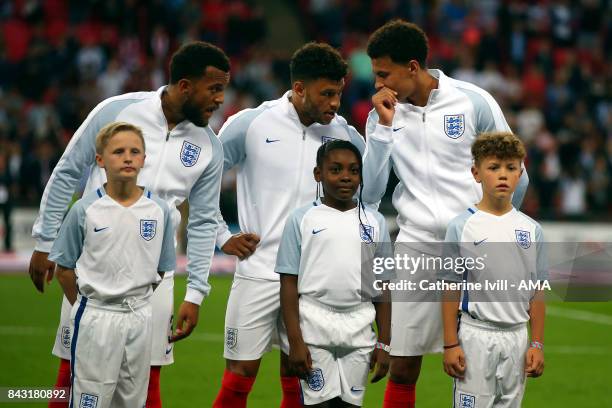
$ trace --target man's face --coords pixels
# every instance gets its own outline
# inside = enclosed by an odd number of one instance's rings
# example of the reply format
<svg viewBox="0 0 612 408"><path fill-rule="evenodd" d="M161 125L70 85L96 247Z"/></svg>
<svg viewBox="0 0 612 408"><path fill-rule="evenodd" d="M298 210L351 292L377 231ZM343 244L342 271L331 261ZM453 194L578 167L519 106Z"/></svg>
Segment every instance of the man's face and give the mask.
<svg viewBox="0 0 612 408"><path fill-rule="evenodd" d="M328 124L332 121L340 106L340 101L344 85L344 78L338 81L322 78L319 79L303 82L303 96L302 115L313 122L316 122L324 125Z"/></svg>
<svg viewBox="0 0 612 408"><path fill-rule="evenodd" d="M132 131L120 131L111 137L101 154L96 154L96 161L98 166L105 169L108 181L126 181L135 180L144 165L145 156L144 147L141 139L137 134Z"/></svg>
<svg viewBox="0 0 612 408"><path fill-rule="evenodd" d="M392 61L390 57L386 56L385 57L375 58L371 60L372 68L375 78L375 88L377 92L384 87L388 88L398 93L397 97L399 101L404 102L410 99L415 92L416 88L416 72L412 67L412 63L403 64L399 64Z"/></svg>
<svg viewBox="0 0 612 408"><path fill-rule="evenodd" d="M224 92L229 82L229 74L215 67L208 66L205 71L204 75L198 79L190 80L190 91L187 98L182 107L182 113L186 118L197 126L203 127L207 126L210 118L215 110L217 110L224 101Z"/></svg>
<svg viewBox="0 0 612 408"><path fill-rule="evenodd" d="M522 171L520 159L500 159L493 156L491 157L486 157L476 166L472 167L472 172L476 181L482 184L483 194L484 195L494 199L510 199L512 194L515 190L520 178Z"/></svg>

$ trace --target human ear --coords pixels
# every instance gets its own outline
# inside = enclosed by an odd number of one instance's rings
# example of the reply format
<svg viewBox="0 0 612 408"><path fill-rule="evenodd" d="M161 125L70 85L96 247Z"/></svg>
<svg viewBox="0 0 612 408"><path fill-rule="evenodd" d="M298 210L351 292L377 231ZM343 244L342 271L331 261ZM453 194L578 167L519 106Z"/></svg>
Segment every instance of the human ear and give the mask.
<svg viewBox="0 0 612 408"><path fill-rule="evenodd" d="M317 183L321 182L321 170L317 165L315 168L314 166L313 172L314 178Z"/></svg>
<svg viewBox="0 0 612 408"><path fill-rule="evenodd" d="M99 168L104 168L104 163L103 159L101 155L96 153L95 159L96 163Z"/></svg>
<svg viewBox="0 0 612 408"><path fill-rule="evenodd" d="M304 82L300 80L293 82L293 84L292 89L293 93L301 97L303 97L305 92L305 89Z"/></svg>
<svg viewBox="0 0 612 408"><path fill-rule="evenodd" d="M475 164L471 168L471 172L476 182L479 183L481 182L481 179L479 175L478 169Z"/></svg>

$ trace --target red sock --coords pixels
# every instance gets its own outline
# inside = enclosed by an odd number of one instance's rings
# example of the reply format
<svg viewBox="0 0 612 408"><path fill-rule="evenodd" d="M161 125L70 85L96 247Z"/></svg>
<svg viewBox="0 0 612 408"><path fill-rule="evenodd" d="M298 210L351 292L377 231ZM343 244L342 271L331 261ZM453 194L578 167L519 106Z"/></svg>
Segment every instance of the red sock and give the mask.
<svg viewBox="0 0 612 408"><path fill-rule="evenodd" d="M300 384L298 377L281 377L281 381L282 391L283 397L281 403L280 408L299 408L303 407Z"/></svg>
<svg viewBox="0 0 612 408"><path fill-rule="evenodd" d="M151 366L150 371L150 375L148 387L147 394L146 408L161 408L160 383L160 376L161 366Z"/></svg>
<svg viewBox="0 0 612 408"><path fill-rule="evenodd" d="M70 360L60 359L60 365L56 382L55 389L63 388L68 390L68 397L71 385L70 364ZM68 408L69 404L69 401L64 401L60 402L49 402L48 408Z"/></svg>
<svg viewBox="0 0 612 408"><path fill-rule="evenodd" d="M399 384L392 381L388 380L385 393L383 408L414 408L416 399L416 384Z"/></svg>
<svg viewBox="0 0 612 408"><path fill-rule="evenodd" d="M223 376L221 389L213 405L213 408L246 408L247 398L255 381L255 377L249 377L243 376L233 373L226 369Z"/></svg>

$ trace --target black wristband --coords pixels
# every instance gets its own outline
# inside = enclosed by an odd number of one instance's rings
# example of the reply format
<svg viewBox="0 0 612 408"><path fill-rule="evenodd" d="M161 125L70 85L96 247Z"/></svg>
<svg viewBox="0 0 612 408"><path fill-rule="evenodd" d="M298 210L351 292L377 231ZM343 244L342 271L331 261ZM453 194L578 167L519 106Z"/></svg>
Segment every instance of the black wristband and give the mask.
<svg viewBox="0 0 612 408"><path fill-rule="evenodd" d="M448 345L444 345L443 348L445 350L451 349L457 347L461 345L458 343L454 343L456 344Z"/></svg>

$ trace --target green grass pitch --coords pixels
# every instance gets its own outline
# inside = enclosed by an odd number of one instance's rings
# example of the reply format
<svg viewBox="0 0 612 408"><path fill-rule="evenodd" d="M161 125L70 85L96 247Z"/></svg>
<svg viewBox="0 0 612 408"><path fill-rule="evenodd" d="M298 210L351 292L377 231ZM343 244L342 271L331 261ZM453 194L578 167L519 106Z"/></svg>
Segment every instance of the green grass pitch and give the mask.
<svg viewBox="0 0 612 408"><path fill-rule="evenodd" d="M612 366L612 303L555 303L549 305L550 312L547 317L545 345L546 367L543 378L529 379L523 407L564 407L597 408L612 407L611 378L609 371ZM56 281L51 284L44 295L37 293L26 274L0 275L0 355L2 359L0 374L0 387L50 387L54 382L59 361L50 354L59 317L60 289ZM201 309L199 325L191 337L177 344L175 348L175 364L162 370L162 397L165 408L210 407L217 393L224 367L224 361L222 357L224 314L231 278L214 276L211 280L213 291ZM426 357L417 389L417 401L420 408L451 407L452 382L442 371L440 355ZM249 408L270 408L280 406L280 383L278 377L279 356L276 350L264 357L260 372L249 400ZM367 388L364 407L381 407L384 388L383 382ZM175 298L177 307L184 294L185 279L181 277L175 280ZM43 407L47 404L0 403L0 407Z"/></svg>

